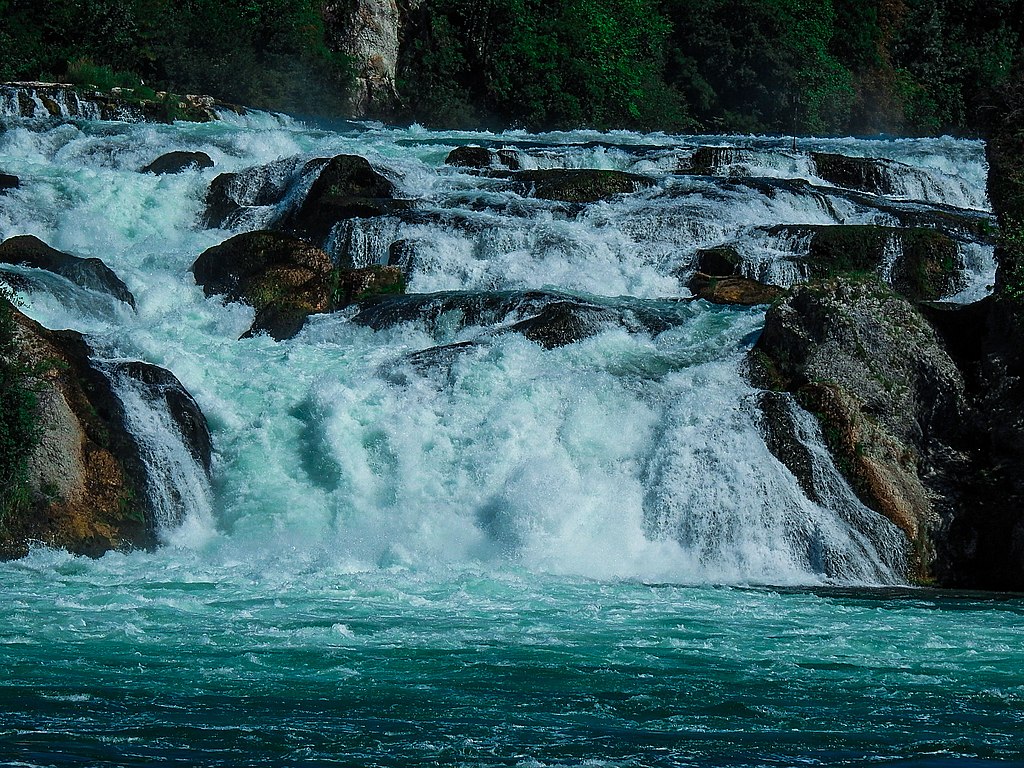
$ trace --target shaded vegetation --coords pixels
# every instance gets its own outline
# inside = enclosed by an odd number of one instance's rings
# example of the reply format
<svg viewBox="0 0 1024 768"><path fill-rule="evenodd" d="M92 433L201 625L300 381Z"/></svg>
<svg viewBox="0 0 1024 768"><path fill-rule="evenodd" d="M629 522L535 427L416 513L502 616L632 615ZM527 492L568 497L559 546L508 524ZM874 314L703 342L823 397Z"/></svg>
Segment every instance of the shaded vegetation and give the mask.
<svg viewBox="0 0 1024 768"><path fill-rule="evenodd" d="M348 59L327 49L318 0L189 0L185 3L162 0L55 0L44 5L30 0L0 0L0 14L6 22L0 33L0 81L24 78L57 79L106 89L117 86L135 90L141 99L148 97L135 89L168 89L180 93L211 93L222 99L248 105L302 112L340 113L353 77Z"/></svg>
<svg viewBox="0 0 1024 768"><path fill-rule="evenodd" d="M4 530L8 515L29 502L28 467L29 458L38 441L39 435L37 414L39 403L33 385L31 368L22 358L15 336L14 308L10 301L10 291L0 286L0 533Z"/></svg>

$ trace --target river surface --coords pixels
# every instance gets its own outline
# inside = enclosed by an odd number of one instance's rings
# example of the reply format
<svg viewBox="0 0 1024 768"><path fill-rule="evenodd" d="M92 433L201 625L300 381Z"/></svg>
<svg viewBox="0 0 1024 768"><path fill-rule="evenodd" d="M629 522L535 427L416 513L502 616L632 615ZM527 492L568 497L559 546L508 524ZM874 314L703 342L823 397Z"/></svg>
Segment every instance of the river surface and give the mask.
<svg viewBox="0 0 1024 768"><path fill-rule="evenodd" d="M89 560L38 547L22 560L0 564L0 760L2 765L705 766L891 765L928 766L1024 763L1024 600L1017 596L942 593L909 587L897 529L861 505L828 458L813 418L793 411L824 492L812 502L760 437L756 391L742 376L743 361L763 325L764 308L738 309L691 301L686 286L698 249L730 243L745 257L747 274L785 286L799 279L806 241L769 232L774 224L897 224L907 215L987 217L983 145L953 140L790 140L618 133L470 134L347 124L326 128L259 113L202 126L3 119L0 170L21 177L21 186L0 196L0 238L33 233L61 251L102 258L135 293L138 309L35 270L20 269L35 287L19 295L24 311L48 327L81 330L101 362L140 358L171 370L196 398L209 420L215 449L211 479L196 465L165 417L124 385L120 393L155 474L163 547ZM353 266L385 262L399 240L412 294L442 294L445 309L377 328L356 322L353 311L314 317L294 339L240 338L254 320L251 308L204 296L188 269L199 254L240 231L274 225L310 188L307 160L343 153L363 155L414 204L406 214L342 223L324 243L336 261ZM540 200L500 176L445 166L448 151L467 143L509 150L523 168L605 168L646 174L654 187L586 206ZM567 299L602 308L618 319L578 342L549 350L508 328L547 302ZM810 151L890 159L888 195L841 190L816 175ZM253 169L246 209L220 229L202 224L206 191L217 173ZM984 297L993 278L992 247L954 231L963 275L952 301ZM170 150L205 150L216 167L157 177L137 170ZM698 145L740 148L712 177L680 173ZM268 204L255 191L268 183L285 196Z"/></svg>

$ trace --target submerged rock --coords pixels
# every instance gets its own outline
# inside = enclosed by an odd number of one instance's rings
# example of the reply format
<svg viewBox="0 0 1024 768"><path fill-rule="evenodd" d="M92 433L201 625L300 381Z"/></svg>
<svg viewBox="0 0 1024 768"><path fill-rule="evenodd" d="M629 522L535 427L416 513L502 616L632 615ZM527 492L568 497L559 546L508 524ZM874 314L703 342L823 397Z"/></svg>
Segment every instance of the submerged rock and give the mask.
<svg viewBox="0 0 1024 768"><path fill-rule="evenodd" d="M950 524L960 506L953 488L970 466L970 440L962 426L971 418L963 377L930 324L910 303L877 280L841 278L798 287L767 313L764 331L751 355L753 380L768 389L794 393L800 402L817 416L838 465L864 502L900 527L908 535L908 553L916 558L920 577L947 578L946 565L935 560L935 553L942 550ZM784 432L786 426L765 411L772 428Z"/></svg>
<svg viewBox="0 0 1024 768"><path fill-rule="evenodd" d="M149 478L140 445L128 428L126 414L108 375L90 361L91 351L81 335L72 331L49 331L8 305L14 319L14 354L29 371L37 403L38 441L28 456L24 495L5 509L0 524L0 557L22 557L32 544L42 544L96 557L111 549L152 548L157 542L155 507L149 495ZM196 456L209 467L210 439L201 411L177 380L167 371L141 363L122 363L116 367L146 383L153 398L164 397Z"/></svg>
<svg viewBox="0 0 1024 768"><path fill-rule="evenodd" d="M610 199L618 195L630 193L655 186L654 180L646 176L618 171L587 169L555 169L551 170L525 171L517 173L512 177L516 185L537 198L572 203L589 203Z"/></svg>
<svg viewBox="0 0 1024 768"><path fill-rule="evenodd" d="M191 169L203 169L213 167L214 163L207 153L199 151L173 151L162 155L140 170L141 173L150 173L158 175L175 174Z"/></svg>
<svg viewBox="0 0 1024 768"><path fill-rule="evenodd" d="M520 170L520 163L514 151L505 149L496 151L481 146L459 146L452 150L445 159L445 164L454 167L471 168L483 170L490 168L504 168L512 170Z"/></svg>
<svg viewBox="0 0 1024 768"><path fill-rule="evenodd" d="M15 189L20 187L20 179L16 176L0 172L0 192L10 189Z"/></svg>
<svg viewBox="0 0 1024 768"><path fill-rule="evenodd" d="M135 298L127 287L99 258L81 258L58 251L32 235L24 235L10 238L0 244L0 264L21 265L46 270L64 277L77 285L111 295L135 308Z"/></svg>

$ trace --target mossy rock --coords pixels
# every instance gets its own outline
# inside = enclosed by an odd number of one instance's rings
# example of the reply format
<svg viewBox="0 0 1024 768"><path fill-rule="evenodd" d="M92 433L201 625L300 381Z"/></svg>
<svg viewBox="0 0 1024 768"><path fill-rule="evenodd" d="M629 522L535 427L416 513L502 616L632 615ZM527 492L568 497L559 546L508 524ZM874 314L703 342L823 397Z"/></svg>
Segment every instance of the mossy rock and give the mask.
<svg viewBox="0 0 1024 768"><path fill-rule="evenodd" d="M587 169L555 169L551 170L525 171L518 173L513 177L518 187L538 198L571 203L589 203L610 199L618 195L631 193L655 186L655 182L650 177L618 171Z"/></svg>

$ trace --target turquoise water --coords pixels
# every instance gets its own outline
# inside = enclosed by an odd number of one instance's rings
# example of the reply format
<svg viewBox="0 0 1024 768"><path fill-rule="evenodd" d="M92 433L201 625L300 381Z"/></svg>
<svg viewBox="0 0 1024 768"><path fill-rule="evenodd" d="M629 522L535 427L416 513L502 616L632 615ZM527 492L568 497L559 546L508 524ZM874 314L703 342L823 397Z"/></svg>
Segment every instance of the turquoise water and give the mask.
<svg viewBox="0 0 1024 768"><path fill-rule="evenodd" d="M96 563L39 552L24 562L4 564L0 658L5 674L0 686L0 753L13 765L315 765L620 766L975 765L1024 760L1024 649L1021 642L1024 598L992 595L955 595L908 589L786 589L695 586L555 577L513 570L379 571L349 574L312 560L299 572L245 558L213 565L198 558L165 553L107 557Z"/></svg>
<svg viewBox="0 0 1024 768"><path fill-rule="evenodd" d="M101 257L135 293L138 311L52 276L22 269L38 287L18 296L26 312L47 326L83 331L100 360L142 359L169 368L193 394L209 419L214 445L212 478L198 467L162 414L128 390L118 390L161 491L161 549L89 560L38 548L23 560L0 564L0 764L11 765L685 766L936 765L1024 761L1024 660L1021 597L941 594L907 587L899 530L860 504L829 459L810 415L794 412L820 491L813 501L760 437L756 391L742 376L743 363L763 324L763 309L732 309L687 301L686 281L699 248L733 242L768 277L787 282L799 271L800 243L772 241L765 233L774 224L894 223L891 211L816 185L771 190L674 173L697 144L724 143L758 148L733 176L807 177L810 157L771 139L626 134L445 134L368 125L333 132L259 114L218 124L166 126L8 121L0 140L0 168L22 178L22 187L0 196L0 237L31 233L75 255ZM366 156L416 204L415 216L345 223L327 244L337 260L357 265L380 262L398 238L414 243L410 292L461 291L475 297L541 289L614 308L623 319L576 343L550 351L506 329L524 316L517 308L471 322L457 309L372 331L345 313L314 318L293 340L238 339L254 319L251 309L204 296L188 269L199 253L240 231L266 225L301 196L305 160L344 152ZM646 173L654 188L580 209L534 198L442 162L452 146L479 141L517 146L523 167L598 167ZM887 157L902 163L907 197L969 209L985 209L983 146L947 138L909 141L803 140L800 148ZM279 206L253 206L229 229L202 228L203 198L215 174L271 163L267 173L297 190ZM159 177L137 173L158 155L174 149L206 150L217 168ZM964 242L962 298L983 294L992 276L991 247ZM465 343L457 355L419 358L434 346ZM634 318L654 315L667 324L659 332Z"/></svg>

